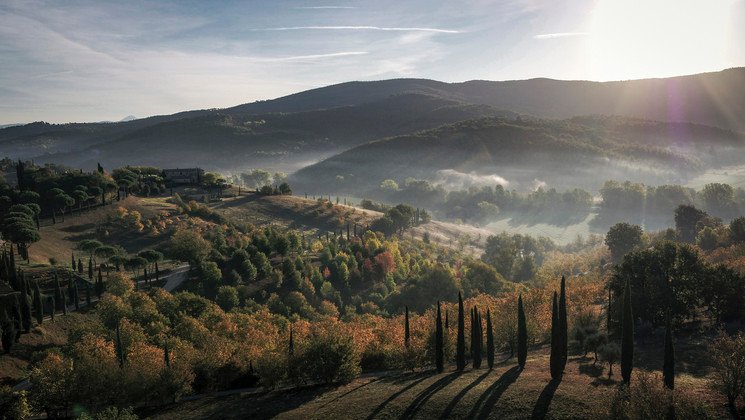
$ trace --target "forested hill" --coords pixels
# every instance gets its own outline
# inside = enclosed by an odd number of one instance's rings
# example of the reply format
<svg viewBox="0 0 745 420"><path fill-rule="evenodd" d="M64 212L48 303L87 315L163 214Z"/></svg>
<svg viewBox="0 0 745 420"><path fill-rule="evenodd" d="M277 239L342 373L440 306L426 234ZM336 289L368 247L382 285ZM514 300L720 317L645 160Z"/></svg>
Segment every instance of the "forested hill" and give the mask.
<svg viewBox="0 0 745 420"><path fill-rule="evenodd" d="M293 176L292 183L300 190L322 193L329 190L364 193L376 189L386 178L402 183L409 177L436 181L445 170L465 176L481 175L498 176L505 179L511 188L524 189L545 181L551 187L598 189L605 179L623 179L668 182L711 166L739 163L745 152L745 136L727 130L686 123L667 123L616 117L594 116L557 121L523 118L512 120L489 118L460 122L413 134L388 138L358 147L303 169Z"/></svg>
<svg viewBox="0 0 745 420"><path fill-rule="evenodd" d="M663 121L686 121L745 132L745 67L718 72L670 78L600 83L596 82L541 79L497 82L483 81L449 83L420 79L399 79L369 82L350 82L311 90L268 101L261 101L219 110L199 110L116 123L58 124L37 123L0 129L0 155L16 158L30 158L92 168L98 160L109 167L127 163L183 165L199 164L212 169L230 169L240 162L242 166L256 166L270 163L277 169L288 170L375 138L402 134L481 116L507 115L503 110L545 118L561 119L590 114L616 115Z"/></svg>
<svg viewBox="0 0 745 420"><path fill-rule="evenodd" d="M473 105L426 95L402 94L355 106L347 106L323 110L289 113L277 113L254 115L210 111L195 117L163 122L124 132L112 139L108 137L105 142L92 144L81 150L74 149L75 144L68 144L69 152L41 156L36 160L59 162L78 167L94 167L97 161L108 167L135 164L161 166L199 166L209 169L225 170L245 168L267 167L287 171L295 170L306 164L381 137L404 134L462 120L490 116L498 116L515 119L516 114L483 105ZM60 141L68 141L67 137L62 134Z"/></svg>

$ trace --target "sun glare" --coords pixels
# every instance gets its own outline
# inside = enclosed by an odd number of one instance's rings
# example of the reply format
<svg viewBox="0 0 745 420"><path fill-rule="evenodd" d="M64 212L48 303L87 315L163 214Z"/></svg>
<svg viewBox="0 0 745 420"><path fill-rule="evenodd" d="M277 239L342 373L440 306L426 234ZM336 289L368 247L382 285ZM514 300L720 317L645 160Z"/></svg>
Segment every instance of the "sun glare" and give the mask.
<svg viewBox="0 0 745 420"><path fill-rule="evenodd" d="M600 0L590 16L589 35L587 39L588 56L588 69L594 80L618 80L649 77L662 77L700 72L719 66L728 67L729 14L734 2L730 0L634 0L630 1Z"/></svg>

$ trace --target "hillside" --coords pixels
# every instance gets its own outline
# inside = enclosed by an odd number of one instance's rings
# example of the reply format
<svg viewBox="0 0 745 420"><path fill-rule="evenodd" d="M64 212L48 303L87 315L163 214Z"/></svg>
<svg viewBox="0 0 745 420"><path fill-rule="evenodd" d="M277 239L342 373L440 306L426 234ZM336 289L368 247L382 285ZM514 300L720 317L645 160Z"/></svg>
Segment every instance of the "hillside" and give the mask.
<svg viewBox="0 0 745 420"><path fill-rule="evenodd" d="M370 224L383 214L349 205L338 204L328 207L328 201L321 202L296 196L258 196L252 194L235 198L226 199L211 207L232 221L254 224L258 226L279 225L289 228L307 231L311 234L339 231L339 220L348 220L362 228ZM458 225L451 223L436 221L431 221L406 231L406 237L413 237L421 240L426 232L430 237L431 242L448 247L458 248L467 237L467 243L462 245L467 252L478 257L483 251L486 239L493 232L468 225Z"/></svg>
<svg viewBox="0 0 745 420"><path fill-rule="evenodd" d="M383 139L352 149L299 171L291 178L298 189L313 192L326 192L333 186L335 191L368 194L384 180L389 178L401 183L408 177L435 180L439 171L455 171L462 174L496 175L507 180L509 188L529 189L537 182L544 182L557 189L578 187L596 191L605 179L645 180L649 183L683 179L708 167L738 163L745 148L745 137L727 130L686 123L667 123L616 117L579 117L561 121L522 118L514 121L491 118L461 122L413 134Z"/></svg>
<svg viewBox="0 0 745 420"><path fill-rule="evenodd" d="M611 379L607 379L607 366L592 363L592 357L570 356L563 380L559 382L552 382L548 373L549 358L545 348L530 354L525 370L519 371L513 358L499 364L492 370L467 370L461 373L449 369L440 375L430 371L415 373L389 372L385 375L367 375L347 385L336 387L313 387L265 393L235 393L228 396L203 398L179 403L155 412L145 412L145 417L154 419L241 418L319 419L326 418L368 419L379 418L421 419L444 418L512 419L537 418L576 419L607 418L611 402L620 382L618 367L614 368L615 376ZM708 413L717 417L726 416L722 401L709 393L707 378L697 370L680 375L677 389L697 403L708 408ZM656 363L660 361L647 349L643 349L638 359ZM695 346L687 346L688 354L697 354L702 348ZM650 376L656 385L661 382L658 371ZM639 387L639 376L631 386Z"/></svg>
<svg viewBox="0 0 745 420"><path fill-rule="evenodd" d="M490 81L474 81L450 83L418 79L401 79L367 82L350 82L307 91L272 100L255 102L221 110L201 110L115 123L61 124L36 123L0 129L0 155L57 162L75 166L94 167L99 160L108 167L126 164L184 165L197 163L209 169L233 169L243 167L270 166L274 169L289 171L374 139L403 134L467 119L488 116L515 116L513 112L545 118L566 118L590 114L616 115L663 121L691 122L740 131L745 131L745 69L737 68L719 72L660 79L611 82L563 81L547 79L496 82Z"/></svg>

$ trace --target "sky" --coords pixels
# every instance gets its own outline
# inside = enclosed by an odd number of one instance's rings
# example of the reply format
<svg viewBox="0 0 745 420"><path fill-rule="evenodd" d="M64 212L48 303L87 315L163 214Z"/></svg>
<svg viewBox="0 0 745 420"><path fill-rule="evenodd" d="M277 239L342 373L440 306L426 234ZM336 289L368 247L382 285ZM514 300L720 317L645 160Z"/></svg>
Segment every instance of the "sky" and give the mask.
<svg viewBox="0 0 745 420"><path fill-rule="evenodd" d="M0 124L40 121L55 122L117 121L129 115L142 117L193 109L220 108L277 97L338 82L409 77L455 82L477 79L508 80L547 77L559 79L609 81L691 74L745 65L745 0L352 0L148 1L54 0L0 0Z"/></svg>

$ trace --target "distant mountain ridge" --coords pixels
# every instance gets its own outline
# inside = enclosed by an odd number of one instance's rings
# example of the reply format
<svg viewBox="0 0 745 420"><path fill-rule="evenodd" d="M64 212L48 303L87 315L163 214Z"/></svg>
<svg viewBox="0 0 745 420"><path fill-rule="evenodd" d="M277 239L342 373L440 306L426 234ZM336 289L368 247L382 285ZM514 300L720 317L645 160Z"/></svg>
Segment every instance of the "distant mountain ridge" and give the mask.
<svg viewBox="0 0 745 420"><path fill-rule="evenodd" d="M488 117L514 118L517 113L541 118L564 119L591 114L614 115L660 121L689 122L745 132L745 68L734 68L718 72L668 78L610 82L568 81L541 79L496 82L478 81L447 83L423 79L400 79L366 82L349 82L310 90L272 100L249 103L223 109L197 110L112 123L47 124L42 122L0 129L0 154L15 158L34 158L40 161L53 161L92 168L98 160L109 167L127 163L188 165L199 164L211 169L270 165L285 170L293 170L305 164L382 137L401 135L469 119Z"/></svg>

